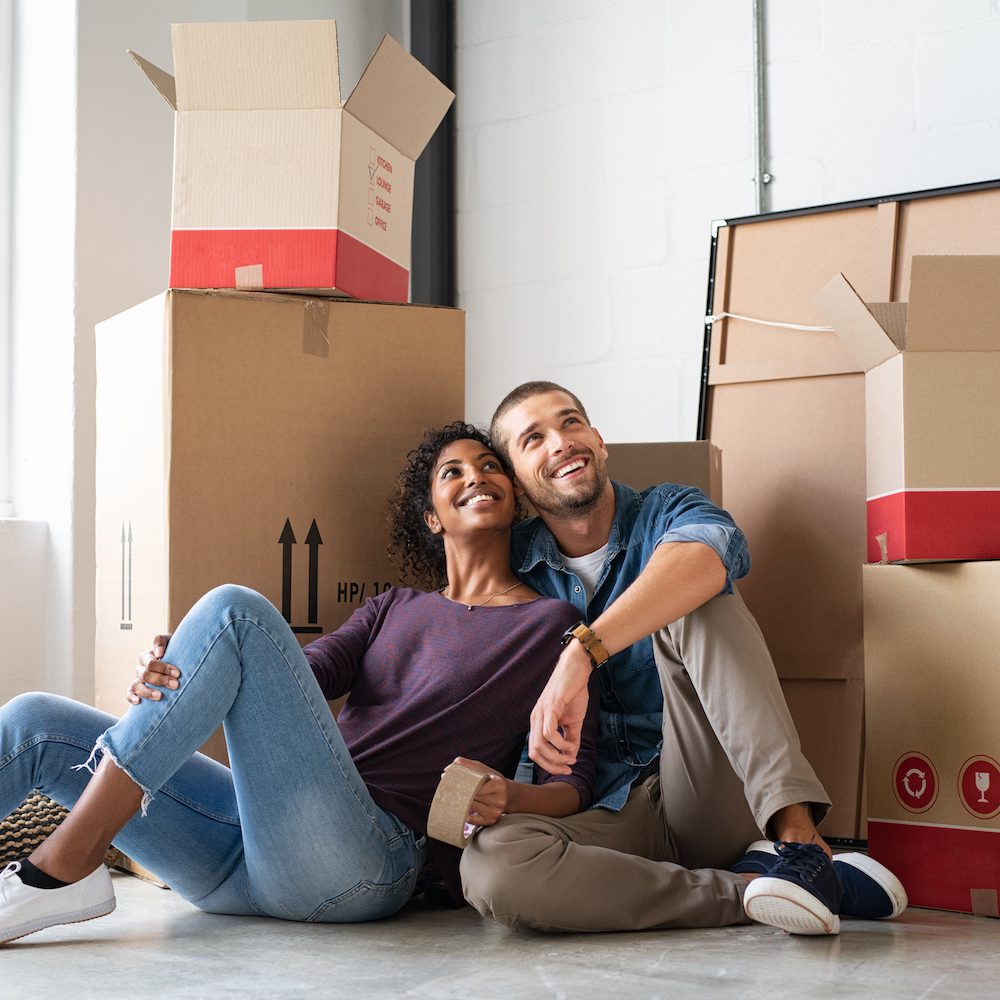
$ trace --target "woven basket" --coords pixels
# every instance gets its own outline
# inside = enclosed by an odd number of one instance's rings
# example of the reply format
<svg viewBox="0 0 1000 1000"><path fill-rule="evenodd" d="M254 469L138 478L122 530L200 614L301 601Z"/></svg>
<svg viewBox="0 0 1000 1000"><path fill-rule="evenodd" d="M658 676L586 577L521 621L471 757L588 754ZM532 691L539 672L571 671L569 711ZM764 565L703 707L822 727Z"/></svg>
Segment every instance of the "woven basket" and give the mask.
<svg viewBox="0 0 1000 1000"><path fill-rule="evenodd" d="M50 835L68 814L67 810L36 790L10 816L0 821L0 866L26 857L44 840ZM119 852L112 847L105 858L105 863L112 867L121 859Z"/></svg>

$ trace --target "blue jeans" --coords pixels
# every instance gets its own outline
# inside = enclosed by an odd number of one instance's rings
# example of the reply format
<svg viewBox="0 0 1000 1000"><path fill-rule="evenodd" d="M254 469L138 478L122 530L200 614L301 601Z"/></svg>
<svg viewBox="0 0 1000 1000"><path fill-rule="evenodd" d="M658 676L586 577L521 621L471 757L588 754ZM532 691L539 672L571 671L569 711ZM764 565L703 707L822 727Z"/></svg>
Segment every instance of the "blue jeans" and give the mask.
<svg viewBox="0 0 1000 1000"><path fill-rule="evenodd" d="M260 595L241 587L222 586L202 598L183 620L170 642L166 660L180 669L180 687L129 709L121 720L84 705L46 693L22 695L0 709L0 817L10 814L35 787L65 807L73 806L91 775L77 768L96 747L115 761L146 793L142 809L115 838L115 847L155 873L186 899L205 911L323 922L367 921L390 916L408 902L427 851L425 840L373 801L351 758L334 719L295 637L276 609ZM195 751L224 722L231 769Z"/></svg>

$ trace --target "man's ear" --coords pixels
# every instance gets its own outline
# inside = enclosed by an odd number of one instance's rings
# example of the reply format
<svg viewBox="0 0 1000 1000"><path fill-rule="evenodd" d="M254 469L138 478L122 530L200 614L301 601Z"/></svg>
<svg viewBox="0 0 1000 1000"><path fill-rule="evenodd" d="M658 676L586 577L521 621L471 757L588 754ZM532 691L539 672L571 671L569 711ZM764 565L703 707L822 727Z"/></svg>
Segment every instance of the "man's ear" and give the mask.
<svg viewBox="0 0 1000 1000"><path fill-rule="evenodd" d="M609 455L606 445L599 431L595 427L591 426L591 429L600 444L603 458L607 459Z"/></svg>
<svg viewBox="0 0 1000 1000"><path fill-rule="evenodd" d="M436 535L441 533L442 527L436 513L432 511L425 511L423 516L426 524L431 532Z"/></svg>

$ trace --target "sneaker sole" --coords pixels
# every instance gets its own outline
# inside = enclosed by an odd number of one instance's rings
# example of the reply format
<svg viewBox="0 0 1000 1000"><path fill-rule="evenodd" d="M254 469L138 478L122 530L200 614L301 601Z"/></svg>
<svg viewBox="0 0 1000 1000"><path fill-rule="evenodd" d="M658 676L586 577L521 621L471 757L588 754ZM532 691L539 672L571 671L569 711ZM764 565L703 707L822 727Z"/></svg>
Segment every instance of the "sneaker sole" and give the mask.
<svg viewBox="0 0 1000 1000"><path fill-rule="evenodd" d="M764 876L749 882L744 898L744 907L747 914L754 921L776 927L795 935L822 936L839 934L840 918L809 892L783 879L770 879Z"/></svg>
<svg viewBox="0 0 1000 1000"><path fill-rule="evenodd" d="M908 906L908 898L904 887L897 877L884 866L865 855L857 853L834 855L834 863L849 865L861 871L873 880L888 896L892 905L892 912L884 917L866 918L862 917L858 919L892 919L902 914ZM855 915L843 913L848 918Z"/></svg>
<svg viewBox="0 0 1000 1000"><path fill-rule="evenodd" d="M48 916L0 930L0 944L8 943L51 926L63 925L84 922L107 915L114 911L116 907L116 898L112 898L85 909L62 914Z"/></svg>

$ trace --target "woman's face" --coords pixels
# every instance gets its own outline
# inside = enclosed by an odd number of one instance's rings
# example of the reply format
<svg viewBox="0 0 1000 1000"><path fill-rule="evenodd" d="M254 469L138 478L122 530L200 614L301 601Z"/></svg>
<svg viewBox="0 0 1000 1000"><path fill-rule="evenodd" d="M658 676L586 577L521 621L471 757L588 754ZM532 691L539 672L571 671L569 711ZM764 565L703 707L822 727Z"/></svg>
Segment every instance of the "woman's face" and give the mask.
<svg viewBox="0 0 1000 1000"><path fill-rule="evenodd" d="M438 455L430 475L430 497L434 510L425 514L425 520L433 532L457 537L486 530L509 529L513 521L516 497L513 483L504 471L494 452L481 442L471 439L462 439L446 445Z"/></svg>

